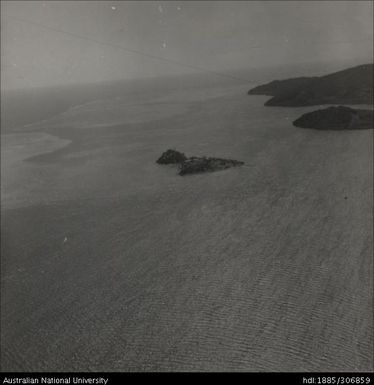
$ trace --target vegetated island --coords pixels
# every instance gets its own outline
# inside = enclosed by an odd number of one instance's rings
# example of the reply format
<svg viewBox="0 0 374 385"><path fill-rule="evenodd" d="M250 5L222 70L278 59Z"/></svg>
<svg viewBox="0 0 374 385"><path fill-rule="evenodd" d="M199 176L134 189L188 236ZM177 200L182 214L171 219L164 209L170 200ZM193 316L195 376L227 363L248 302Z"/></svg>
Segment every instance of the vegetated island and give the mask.
<svg viewBox="0 0 374 385"><path fill-rule="evenodd" d="M182 176L189 174L193 174L207 172L211 172L218 171L233 167L239 166L245 163L240 161L235 160L207 157L186 157L185 154L175 150L170 149L165 151L155 163L162 164L179 164L179 170L178 174Z"/></svg>
<svg viewBox="0 0 374 385"><path fill-rule="evenodd" d="M164 152L156 162L156 163L161 164L179 164L186 160L187 158L184 153L171 149L168 149L168 150Z"/></svg>
<svg viewBox="0 0 374 385"><path fill-rule="evenodd" d="M344 104L348 105L355 104L373 104L373 64L365 64L320 77L301 77L282 80L276 80L266 84L258 86L250 90L247 94L254 95L263 95L274 96L265 103L266 106L283 106L292 107L307 106L329 104Z"/></svg>
<svg viewBox="0 0 374 385"><path fill-rule="evenodd" d="M322 130L356 130L373 128L373 111L369 110L355 109L343 106L339 106L337 107L331 107L314 111L303 115L292 123L294 126L302 128L310 128Z"/></svg>

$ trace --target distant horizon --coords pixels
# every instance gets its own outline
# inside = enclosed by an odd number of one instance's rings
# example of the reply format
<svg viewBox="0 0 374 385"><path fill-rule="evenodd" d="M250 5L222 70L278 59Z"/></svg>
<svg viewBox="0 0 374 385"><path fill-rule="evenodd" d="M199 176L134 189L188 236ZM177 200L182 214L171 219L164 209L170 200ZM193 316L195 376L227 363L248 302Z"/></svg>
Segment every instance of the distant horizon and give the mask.
<svg viewBox="0 0 374 385"><path fill-rule="evenodd" d="M252 83L256 83L249 79L241 79L238 74L254 72L265 70L270 70L297 68L301 69L306 66L317 67L329 66L337 68L330 71L330 69L322 70L323 73L310 75L305 73L305 76L319 76L333 72L337 72L346 69L364 65L374 64L374 60L358 59L352 57L352 62L347 61L345 62L336 61L322 62L318 61L314 62L303 62L291 64L292 63L281 65L269 65L253 68L242 68L224 72L203 71L189 72L177 74L165 74L156 76L152 76L133 78L123 78L103 80L78 82L58 83L28 87L12 88L3 87L4 83L2 78L0 84L0 88L1 92L11 92L48 89L80 87L81 86L109 85L115 83L130 83L161 79L174 79L190 77L192 78L205 76L210 77L223 78ZM294 76L304 76L301 74L297 74ZM275 78L271 80L279 80Z"/></svg>

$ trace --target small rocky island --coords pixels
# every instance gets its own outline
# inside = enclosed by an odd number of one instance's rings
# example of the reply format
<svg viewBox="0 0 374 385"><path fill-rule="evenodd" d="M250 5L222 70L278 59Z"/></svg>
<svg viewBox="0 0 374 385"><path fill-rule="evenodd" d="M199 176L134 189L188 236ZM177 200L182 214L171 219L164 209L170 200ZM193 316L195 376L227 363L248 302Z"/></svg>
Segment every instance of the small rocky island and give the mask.
<svg viewBox="0 0 374 385"><path fill-rule="evenodd" d="M156 163L161 164L179 164L186 160L187 158L184 153L171 149L170 149L166 151L161 155L161 156L156 162Z"/></svg>
<svg viewBox="0 0 374 385"><path fill-rule="evenodd" d="M348 130L373 129L373 111L367 110L354 109L343 106L339 106L337 107L331 107L314 111L303 115L292 123L294 126L302 128L311 128L321 130Z"/></svg>
<svg viewBox="0 0 374 385"><path fill-rule="evenodd" d="M179 175L193 174L195 173L210 172L222 170L233 167L243 165L244 162L228 159L215 158L207 157L191 157L181 163L180 166Z"/></svg>
<svg viewBox="0 0 374 385"><path fill-rule="evenodd" d="M193 174L207 172L211 172L218 171L233 167L239 166L245 163L240 161L235 160L207 157L191 157L187 158L184 154L180 152L175 150L169 149L163 153L156 163L161 164L179 164L179 175L183 176L189 174Z"/></svg>

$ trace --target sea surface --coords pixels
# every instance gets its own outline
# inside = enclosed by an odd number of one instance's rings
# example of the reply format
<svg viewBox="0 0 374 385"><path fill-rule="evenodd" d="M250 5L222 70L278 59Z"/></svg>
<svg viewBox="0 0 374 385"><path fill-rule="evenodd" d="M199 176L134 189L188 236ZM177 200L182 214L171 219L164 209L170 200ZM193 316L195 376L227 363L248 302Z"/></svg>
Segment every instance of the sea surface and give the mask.
<svg viewBox="0 0 374 385"><path fill-rule="evenodd" d="M305 68L249 71L234 79L204 75L7 92L2 108L1 163L1 362L3 371L368 371L373 370L373 196L373 131L316 131L293 127L292 121L317 107L295 108L263 107L267 97L246 95L251 87L279 77L306 75ZM191 155L230 158L246 162L240 167L213 173L180 177L175 166L160 166L154 162L169 147Z"/></svg>

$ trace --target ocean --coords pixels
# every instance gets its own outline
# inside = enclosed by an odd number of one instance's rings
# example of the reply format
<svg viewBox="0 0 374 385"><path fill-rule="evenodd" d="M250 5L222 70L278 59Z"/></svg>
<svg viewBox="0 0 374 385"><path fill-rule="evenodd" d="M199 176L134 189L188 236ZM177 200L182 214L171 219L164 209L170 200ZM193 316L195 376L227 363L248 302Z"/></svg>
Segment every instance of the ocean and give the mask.
<svg viewBox="0 0 374 385"><path fill-rule="evenodd" d="M2 107L1 166L1 253L2 257L1 338L2 370L7 371L243 371L368 371L373 369L373 324L372 315L373 264L372 183L373 130L320 132L293 127L292 121L317 107L289 108L263 106L268 97L246 95L253 86L277 78L305 74L305 68L259 70L240 74L242 80L203 75L6 92ZM181 177L174 166L161 166L154 162L169 147L190 155L220 157L243 161L245 165L219 172Z"/></svg>

